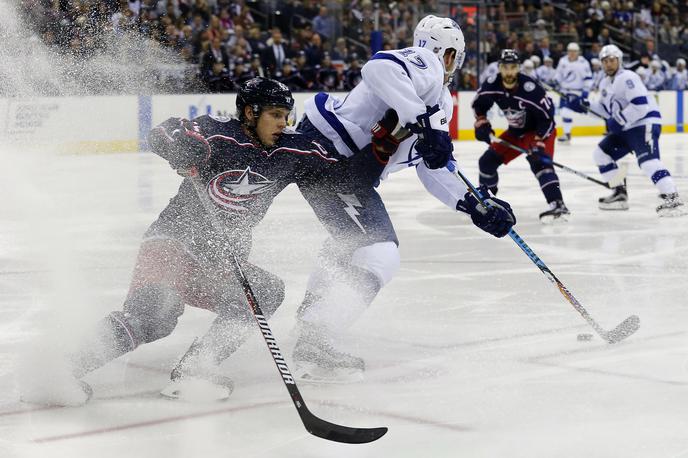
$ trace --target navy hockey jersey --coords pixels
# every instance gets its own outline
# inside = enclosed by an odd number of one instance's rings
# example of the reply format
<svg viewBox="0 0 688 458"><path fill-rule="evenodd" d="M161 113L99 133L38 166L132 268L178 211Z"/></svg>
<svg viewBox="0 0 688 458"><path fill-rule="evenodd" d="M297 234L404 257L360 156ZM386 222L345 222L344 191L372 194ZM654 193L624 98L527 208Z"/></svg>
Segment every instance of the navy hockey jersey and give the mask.
<svg viewBox="0 0 688 458"><path fill-rule="evenodd" d="M514 135L519 137L528 132L534 132L544 139L555 131L554 110L554 104L540 84L533 79L519 72L516 86L509 90L502 85L502 78L500 74L494 75L487 79L480 87L472 104L476 116L486 116L493 104L497 104L503 113L509 125L508 130Z"/></svg>

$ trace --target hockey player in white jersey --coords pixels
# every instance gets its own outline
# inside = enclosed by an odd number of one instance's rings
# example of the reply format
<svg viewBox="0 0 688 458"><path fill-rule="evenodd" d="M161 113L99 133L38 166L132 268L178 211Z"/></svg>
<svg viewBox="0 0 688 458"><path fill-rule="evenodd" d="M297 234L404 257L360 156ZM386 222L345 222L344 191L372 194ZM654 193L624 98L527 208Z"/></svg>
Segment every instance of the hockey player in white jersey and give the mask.
<svg viewBox="0 0 688 458"><path fill-rule="evenodd" d="M539 81L550 87L556 86L556 76L557 72L553 65L553 59L547 55L543 60L543 64L536 68L535 72L538 80Z"/></svg>
<svg viewBox="0 0 688 458"><path fill-rule="evenodd" d="M645 75L644 82L648 90L653 91L659 91L663 90L666 82L666 75L662 68L662 63L658 60L653 60L650 65L650 71Z"/></svg>
<svg viewBox="0 0 688 458"><path fill-rule="evenodd" d="M601 61L597 58L592 58L590 62L591 63L592 77L592 81L591 91L596 93L599 89L599 86L601 81L605 76L602 66Z"/></svg>
<svg viewBox="0 0 688 458"><path fill-rule="evenodd" d="M593 103L590 107L595 113L605 114L608 133L594 151L594 157L602 177L609 182L618 172L617 161L633 151L636 156L639 167L658 189L661 203L656 209L659 216L677 216L685 214L684 205L679 196L673 180L669 172L660 160L659 141L661 130L661 116L657 104L637 74L622 67L623 52L616 45L608 45L601 48L600 57L606 76L600 84L601 98ZM606 210L625 210L629 209L627 188L624 184L615 188L610 196L599 199L599 208Z"/></svg>
<svg viewBox="0 0 688 458"><path fill-rule="evenodd" d="M479 77L479 84L481 84L492 76L499 74L498 61L490 62L481 73Z"/></svg>
<svg viewBox="0 0 688 458"><path fill-rule="evenodd" d="M536 80L537 80L537 76L535 72L535 67L533 61L529 59L527 59L522 63L521 68L521 73L525 74L527 76Z"/></svg>
<svg viewBox="0 0 688 458"><path fill-rule="evenodd" d="M670 79L668 90L688 90L688 71L686 68L686 62L684 58L679 58L676 62L676 68Z"/></svg>
<svg viewBox="0 0 688 458"><path fill-rule="evenodd" d="M580 46L576 43L572 42L567 45L567 57L561 58L557 66L556 83L560 92L565 95L561 97L559 106L561 113L563 124L563 135L557 140L562 143L570 143L573 121L572 117L574 112L581 113L586 113L585 107L581 106L581 101L586 99L590 91L592 83L592 74L590 66L587 60L579 55L580 51Z"/></svg>
<svg viewBox="0 0 688 458"><path fill-rule="evenodd" d="M379 170L372 171L383 180L392 172L413 167L428 191L453 210L459 210L470 214L475 225L498 237L505 235L516 221L508 204L493 197L496 209L483 217L475 199L445 166L452 157L453 146L448 133L448 121L452 111L452 99L446 85L464 58L465 38L454 20L429 15L420 21L414 32L414 47L378 52L362 69L362 81L343 99L322 92L305 102L305 112L297 130L326 142L331 142L342 155L353 156L371 147L379 162ZM362 359L338 350L333 336L339 335L363 313L382 286L389 282L398 269L400 262L396 233L382 204L372 211L374 204L382 200L372 187L350 195L341 195L342 205L351 208L350 217L374 226L368 246L345 246L328 239L320 254L317 268L310 276L304 300L298 312L298 337L293 355L298 378L311 380L349 380L361 378L365 367ZM376 137L371 145L370 132Z"/></svg>

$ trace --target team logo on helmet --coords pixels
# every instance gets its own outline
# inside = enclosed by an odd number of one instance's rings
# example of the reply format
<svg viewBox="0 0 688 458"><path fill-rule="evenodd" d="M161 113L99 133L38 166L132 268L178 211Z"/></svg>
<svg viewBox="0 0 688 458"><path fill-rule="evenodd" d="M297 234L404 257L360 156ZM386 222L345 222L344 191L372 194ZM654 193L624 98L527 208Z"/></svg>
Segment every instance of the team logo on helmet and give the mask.
<svg viewBox="0 0 688 458"><path fill-rule="evenodd" d="M228 211L237 212L245 212L249 209L241 204L248 204L254 200L258 195L263 193L275 185L275 181L271 181L261 174L251 171L250 166L243 170L231 170L222 172L211 179L208 185L208 192L212 200L219 206Z"/></svg>

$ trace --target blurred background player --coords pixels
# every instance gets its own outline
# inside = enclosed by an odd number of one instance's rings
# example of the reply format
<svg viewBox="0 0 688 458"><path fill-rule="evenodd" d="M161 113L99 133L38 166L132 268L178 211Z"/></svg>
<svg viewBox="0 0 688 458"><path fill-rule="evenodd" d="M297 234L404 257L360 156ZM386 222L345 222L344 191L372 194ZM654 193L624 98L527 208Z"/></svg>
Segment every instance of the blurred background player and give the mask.
<svg viewBox="0 0 688 458"><path fill-rule="evenodd" d="M544 57L542 65L536 68L536 74L540 82L550 87L554 87L556 84L556 70L553 66L553 59L548 56Z"/></svg>
<svg viewBox="0 0 688 458"><path fill-rule="evenodd" d="M537 76L535 72L535 67L533 61L529 59L526 59L523 63L521 67L521 73L537 81Z"/></svg>
<svg viewBox="0 0 688 458"><path fill-rule="evenodd" d="M467 212L478 227L498 237L506 235L515 220L508 203L494 199L494 206L486 214L466 189L445 166L452 157L453 145L448 133L448 113L452 113L453 104L447 85L464 58L464 36L454 20L429 15L419 22L414 33L414 47L378 52L362 69L362 80L342 101L327 93L320 93L305 102L305 115L297 129L326 143L332 143L340 154L350 157L372 150L378 161L375 173L382 179L394 171L414 167L427 190L452 209ZM355 200L343 195L341 205L349 209L352 218L374 228L366 246L344 245L332 239L326 241L319 257L317 269L310 276L304 300L298 312L298 337L294 351L295 375L301 379L320 380L349 380L362 377L365 366L362 359L338 350L334 338L348 328L363 313L382 287L392 279L400 264L397 235L378 193L372 187L368 193Z"/></svg>
<svg viewBox="0 0 688 458"><path fill-rule="evenodd" d="M555 127L553 103L544 90L534 79L520 72L518 54L513 49L506 49L501 52L499 63L499 74L491 77L482 84L477 93L472 105L476 116L475 129L476 140L487 142L490 146L479 159L480 184L487 186L495 195L498 190L498 168L520 155L517 151L498 142L492 142L491 137L494 133L486 114L495 103L502 111L510 127L499 137L512 144L531 151L526 157L550 208L539 215L540 220L546 223L566 219L570 212L564 204L558 178L552 166L552 160L554 152Z"/></svg>
<svg viewBox="0 0 688 458"><path fill-rule="evenodd" d="M661 116L657 104L637 74L622 67L623 52L616 45L608 45L601 48L600 57L606 76L600 84L601 98L591 105L591 109L597 113L608 114L606 121L608 133L594 151L594 159L604 180L609 181L618 173L617 160L634 151L639 166L646 176L651 179L658 190L662 203L655 209L660 216L676 216L685 214L684 205L679 196L673 180L669 172L660 160L659 141L661 130ZM599 207L604 210L625 210L629 209L627 187L623 185L615 188L610 196L599 199Z"/></svg>
<svg viewBox="0 0 688 458"><path fill-rule="evenodd" d="M669 90L688 90L688 71L686 68L686 60L682 58L678 58L676 62L676 67L673 73L669 82Z"/></svg>
<svg viewBox="0 0 688 458"><path fill-rule="evenodd" d="M595 92L599 91L599 87L601 80L606 76L602 68L601 61L597 58L592 58L590 62L591 66L592 76L592 80L591 91Z"/></svg>
<svg viewBox="0 0 688 458"><path fill-rule="evenodd" d="M563 134L558 141L563 144L569 144L571 139L571 134L573 122L573 113L586 113L586 108L581 106L581 101L587 98L591 88L592 82L592 74L590 66L587 60L580 55L580 47L576 42L570 42L567 47L567 55L560 59L556 69L556 87L562 94L559 106L563 123Z"/></svg>

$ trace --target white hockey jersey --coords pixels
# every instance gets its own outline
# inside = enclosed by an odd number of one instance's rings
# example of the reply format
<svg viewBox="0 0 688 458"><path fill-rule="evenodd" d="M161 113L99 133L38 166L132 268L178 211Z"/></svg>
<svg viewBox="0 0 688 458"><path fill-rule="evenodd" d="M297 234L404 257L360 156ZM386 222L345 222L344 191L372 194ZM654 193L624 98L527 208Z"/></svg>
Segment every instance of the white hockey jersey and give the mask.
<svg viewBox="0 0 688 458"><path fill-rule="evenodd" d="M607 76L600 82L600 99L591 102L591 110L607 118L613 118L627 130L638 126L656 124L661 123L661 115L656 101L649 93L638 74L629 70L621 69L612 77Z"/></svg>
<svg viewBox="0 0 688 458"><path fill-rule="evenodd" d="M499 61L495 61L487 65L487 66L481 73L479 77L479 83L481 84L490 77L499 73L498 62Z"/></svg>
<svg viewBox="0 0 688 458"><path fill-rule="evenodd" d="M547 65L540 65L535 71L536 77L537 75L537 80L544 84L548 86L553 87L557 84L556 78L557 72L555 68L546 66Z"/></svg>
<svg viewBox="0 0 688 458"><path fill-rule="evenodd" d="M371 127L381 119L389 108L396 110L401 126L416 122L419 115L426 113L428 107L438 105L446 114L448 124L453 112L453 102L449 91L444 84L444 67L435 54L425 48L412 47L404 49L378 52L362 67L362 81L342 100L326 93L320 93L305 102L305 115L318 130L333 142L339 153L351 157L371 143ZM458 200L463 197L466 189L447 168L435 170L429 170L413 147L417 138L415 134L402 143L381 174L381 179L385 179L390 173L410 167L415 167L420 178L427 189L441 201L454 209Z"/></svg>
<svg viewBox="0 0 688 458"><path fill-rule="evenodd" d="M671 90L688 90L688 70L684 68L683 70L679 71L675 71L671 78L670 83L668 89Z"/></svg>
<svg viewBox="0 0 688 458"><path fill-rule="evenodd" d="M666 76L664 72L660 69L658 70L652 70L645 75L644 82L648 90L653 91L658 91L663 90L666 80Z"/></svg>
<svg viewBox="0 0 688 458"><path fill-rule="evenodd" d="M567 56L560 58L556 71L556 80L562 93L574 93L579 94L584 91L590 92L592 84L592 72L589 62L580 55L576 60L572 61Z"/></svg>
<svg viewBox="0 0 688 458"><path fill-rule="evenodd" d="M591 91L598 91L602 80L606 75L604 71L602 70L592 71L592 80Z"/></svg>

